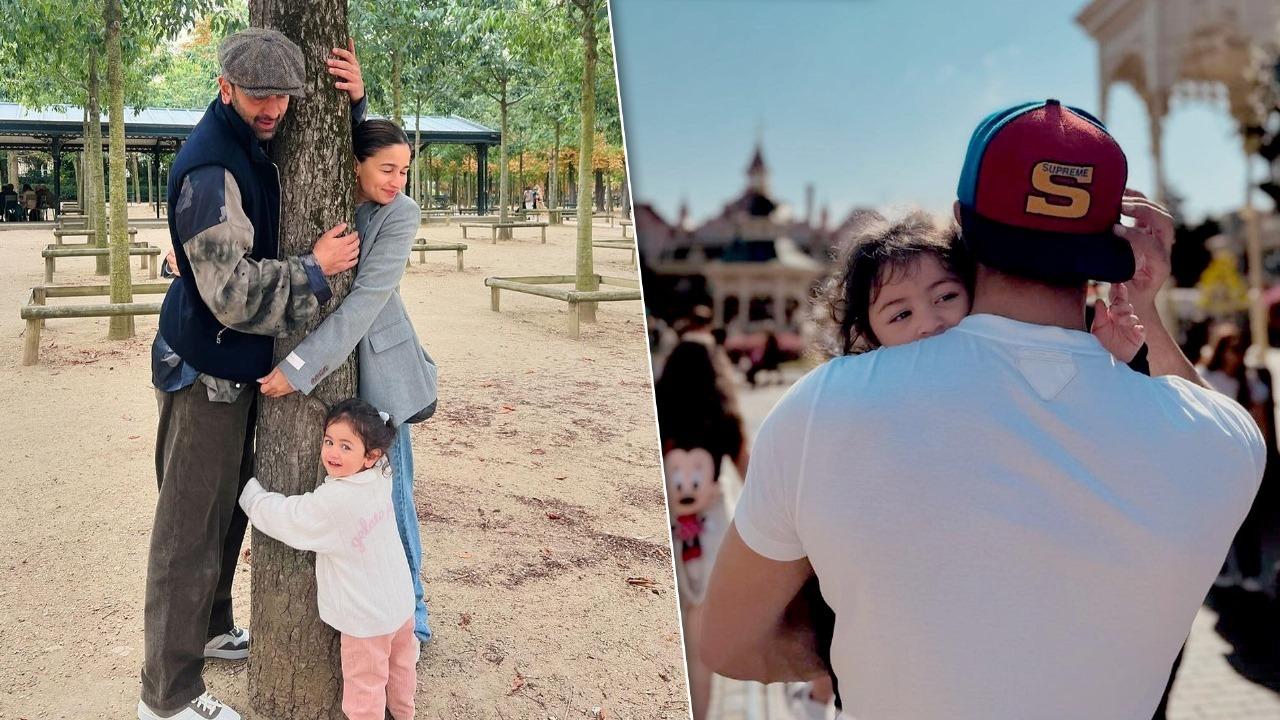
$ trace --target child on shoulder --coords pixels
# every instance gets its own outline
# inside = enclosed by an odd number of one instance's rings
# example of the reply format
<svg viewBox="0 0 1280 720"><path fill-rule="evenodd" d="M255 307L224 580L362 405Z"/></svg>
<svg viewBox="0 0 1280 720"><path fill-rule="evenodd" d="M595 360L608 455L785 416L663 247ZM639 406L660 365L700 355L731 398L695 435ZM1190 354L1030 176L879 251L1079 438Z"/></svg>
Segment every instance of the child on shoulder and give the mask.
<svg viewBox="0 0 1280 720"><path fill-rule="evenodd" d="M396 720L413 720L415 712L416 664L420 645L414 634L414 592L396 524L391 497L392 477L385 455L396 434L387 417L365 401L353 398L336 404L325 419L321 458L327 477L314 491L292 497L264 490L255 477L248 482L239 500L254 528L296 549L316 552L317 601L320 619L340 632L343 685L342 709L350 720L382 720L387 709Z"/></svg>

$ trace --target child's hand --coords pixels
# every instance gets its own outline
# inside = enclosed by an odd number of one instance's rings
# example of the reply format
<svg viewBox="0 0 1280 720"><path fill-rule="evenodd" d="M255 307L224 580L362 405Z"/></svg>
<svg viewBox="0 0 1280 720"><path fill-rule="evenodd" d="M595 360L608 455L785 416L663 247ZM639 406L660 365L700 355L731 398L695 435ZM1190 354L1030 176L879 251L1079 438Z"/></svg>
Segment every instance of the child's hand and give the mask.
<svg viewBox="0 0 1280 720"><path fill-rule="evenodd" d="M261 386L261 393L268 397L283 397L295 391L295 389L278 367L273 369L269 375L258 380Z"/></svg>
<svg viewBox="0 0 1280 720"><path fill-rule="evenodd" d="M1126 284L1111 284L1110 307L1100 299L1095 300L1095 314L1091 331L1104 347L1117 359L1127 364L1134 358L1145 341L1146 336L1144 327L1134 312L1134 307L1129 302L1129 290Z"/></svg>

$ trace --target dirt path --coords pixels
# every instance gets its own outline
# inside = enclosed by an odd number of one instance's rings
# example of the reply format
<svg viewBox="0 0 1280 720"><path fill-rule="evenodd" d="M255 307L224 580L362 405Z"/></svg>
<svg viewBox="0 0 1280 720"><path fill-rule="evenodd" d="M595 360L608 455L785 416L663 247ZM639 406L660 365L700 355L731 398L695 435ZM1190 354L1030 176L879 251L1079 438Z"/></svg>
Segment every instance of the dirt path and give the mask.
<svg viewBox="0 0 1280 720"><path fill-rule="evenodd" d="M418 506L425 549L424 576L435 638L422 653L418 699L421 718L590 718L600 708L605 718L686 718L688 709L640 302L604 304L579 341L567 340L565 308L549 299L504 292L502 313L491 313L485 275L571 273L575 227L551 228L546 246L524 232L511 241L468 240L465 271L456 271L453 253L433 253L407 271L400 288L419 334L441 368L441 402L437 416L413 428ZM142 601L147 542L156 494L153 461L156 403L149 381L149 345L157 318L139 318L137 339L107 343L105 319L50 321L44 333L39 366L20 367L23 326L17 310L43 275L39 249L52 240L49 230L0 231L0 423L6 471L0 484L0 600L0 718L133 717L142 655ZM210 663L205 674L210 690L251 718L243 663ZM623 251L597 250L596 267L605 274L635 276ZM93 282L91 259L62 262L58 283ZM237 588L238 620L248 622L249 567L242 562ZM421 232L433 240L461 240L457 227L432 225ZM137 238L167 247L167 231L146 229ZM620 230L597 226L600 237L621 238ZM628 578L647 578L653 585L627 583Z"/></svg>

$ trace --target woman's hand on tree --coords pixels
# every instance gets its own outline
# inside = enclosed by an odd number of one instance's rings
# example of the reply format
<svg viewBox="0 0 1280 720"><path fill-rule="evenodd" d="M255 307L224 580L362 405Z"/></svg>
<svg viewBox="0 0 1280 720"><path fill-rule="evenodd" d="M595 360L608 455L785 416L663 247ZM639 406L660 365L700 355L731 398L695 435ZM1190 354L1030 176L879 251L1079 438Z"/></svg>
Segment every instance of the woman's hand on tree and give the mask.
<svg viewBox="0 0 1280 720"><path fill-rule="evenodd" d="M296 390L282 371L277 367L272 370L267 376L258 380L261 393L268 397L284 397Z"/></svg>

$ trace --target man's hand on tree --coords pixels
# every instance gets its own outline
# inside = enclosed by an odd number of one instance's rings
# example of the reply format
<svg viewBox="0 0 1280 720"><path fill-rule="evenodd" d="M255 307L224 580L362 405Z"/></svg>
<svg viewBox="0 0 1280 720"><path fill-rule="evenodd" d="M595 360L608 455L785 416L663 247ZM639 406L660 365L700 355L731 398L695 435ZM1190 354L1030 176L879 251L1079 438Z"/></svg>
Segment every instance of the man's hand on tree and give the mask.
<svg viewBox="0 0 1280 720"><path fill-rule="evenodd" d="M341 223L332 228L321 236L314 245L312 251L323 273L328 277L349 269L355 266L358 260L359 248L359 235L355 232L342 235L338 234L349 225Z"/></svg>
<svg viewBox="0 0 1280 720"><path fill-rule="evenodd" d="M354 40L349 38L348 49L333 48L327 62L329 73L339 79L335 84L336 89L347 91L352 105L358 102L365 96L365 88L360 67L355 53Z"/></svg>
<svg viewBox="0 0 1280 720"><path fill-rule="evenodd" d="M175 252L171 249L165 257L165 264L168 270L169 275L173 277L180 277L180 272L177 264Z"/></svg>

